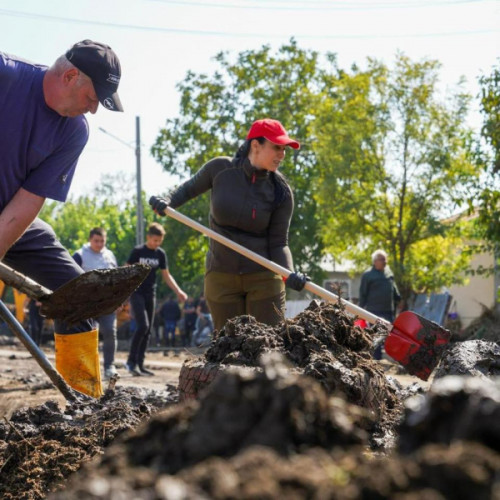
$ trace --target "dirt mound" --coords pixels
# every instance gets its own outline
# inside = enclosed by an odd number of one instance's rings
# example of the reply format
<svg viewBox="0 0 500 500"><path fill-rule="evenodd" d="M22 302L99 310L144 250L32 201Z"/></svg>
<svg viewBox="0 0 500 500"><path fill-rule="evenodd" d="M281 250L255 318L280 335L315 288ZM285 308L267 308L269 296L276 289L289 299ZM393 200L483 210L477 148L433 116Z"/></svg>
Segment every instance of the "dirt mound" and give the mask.
<svg viewBox="0 0 500 500"><path fill-rule="evenodd" d="M500 379L484 381L475 377L468 377L450 376L436 381L425 396L417 396L406 401L406 414L404 422L400 429L399 448L401 452L409 453L428 443L441 443L447 445L455 441L475 441L500 453Z"/></svg>
<svg viewBox="0 0 500 500"><path fill-rule="evenodd" d="M193 498L230 499L272 499L281 498L301 500L305 498L324 498L341 500L394 498L412 500L417 498L435 499L450 498L468 500L472 498L488 500L494 497L496 470L500 463L500 458L488 449L472 443L465 445L461 443L450 447L429 445L411 457L395 457L387 459L376 459L360 453L337 452L332 455L316 448L303 454L287 458L279 457L272 450L253 448L229 461L211 459L179 474L178 478L197 495ZM174 498L167 493L172 491L166 482L163 492L165 496L159 495L155 498ZM160 480L157 489L158 493L162 491ZM145 495L134 498L147 498Z"/></svg>
<svg viewBox="0 0 500 500"><path fill-rule="evenodd" d="M72 473L80 468L81 464L98 454L121 433L138 426L140 422L149 417L155 412L177 400L176 394L132 388L118 388L106 393L101 399L88 403L76 403L69 405L62 411L54 400L37 407L22 409L15 412L10 419L0 423L0 466L2 478L0 482L0 498L5 499L32 499L45 498L47 492L58 486Z"/></svg>
<svg viewBox="0 0 500 500"><path fill-rule="evenodd" d="M463 330L459 337L462 340L483 340L495 342L500 342L500 312L494 308L492 309L488 308L483 305L483 310L480 316L471 322L469 326Z"/></svg>
<svg viewBox="0 0 500 500"><path fill-rule="evenodd" d="M298 453L318 445L330 451L338 447L367 445L367 436L362 428L367 417L366 411L341 399L328 396L315 380L296 374L292 374L280 355L273 353L265 357L263 370L251 372L236 369L226 371L215 380L201 399L165 411L157 415L135 433L124 438L122 442L112 446L103 461L96 465L98 475L118 475L131 485L136 483L138 473L147 468L154 474L172 474L214 456L228 458L251 446L266 446L285 456Z"/></svg>
<svg viewBox="0 0 500 500"><path fill-rule="evenodd" d="M154 417L134 434L123 435L97 460L88 464L74 476L65 490L50 497L57 500L134 498L139 499L298 499L307 498L354 499L394 498L403 499L428 498L485 499L494 498L497 475L500 465L500 455L491 448L478 443L451 440L451 444L433 443L419 447L409 455L377 456L366 451L365 440L359 430L360 408L328 396L314 380L290 372L273 357L266 362L263 371L251 373L237 368L220 374L200 399L175 408L171 408ZM451 408L455 401L448 398Z"/></svg>
<svg viewBox="0 0 500 500"><path fill-rule="evenodd" d="M71 481L69 489L51 496L50 500L113 500L119 498L133 498L137 500L186 500L199 499L228 500L237 498L242 500L273 499L301 500L305 498L341 500L364 499L368 500L391 498L403 500L452 498L458 500L488 500L498 497L498 487L495 483L500 461L500 457L489 449L474 443L456 443L449 447L441 445L427 445L410 457L375 458L362 454L340 450L331 454L319 448L314 448L298 455L283 457L271 449L262 447L251 447L228 460L213 457L181 472L175 476L160 474L153 470L144 468L133 471L133 479L129 476L104 476L96 467L91 471L84 471L86 477Z"/></svg>
<svg viewBox="0 0 500 500"><path fill-rule="evenodd" d="M205 363L212 373L216 364L223 368L229 365L257 367L261 354L272 351L281 353L292 363L293 369L318 381L329 394L339 394L349 402L368 409L374 414L374 426L370 429L373 447L390 447L393 440L393 429L401 417L402 406L394 387L386 381L383 369L372 357L372 338L388 332L380 325L366 331L354 325L354 318L347 314L340 304L321 304L314 300L307 309L292 319L286 320L274 327L259 323L251 316L242 316L229 320L213 340L204 357L190 362L193 367L197 362ZM180 388L185 387L181 380Z"/></svg>
<svg viewBox="0 0 500 500"><path fill-rule="evenodd" d="M493 376L500 376L500 345L494 342L490 342L482 340L470 340L455 343L446 350L439 366L435 374L435 378L440 378L450 375L468 375L486 379Z"/></svg>

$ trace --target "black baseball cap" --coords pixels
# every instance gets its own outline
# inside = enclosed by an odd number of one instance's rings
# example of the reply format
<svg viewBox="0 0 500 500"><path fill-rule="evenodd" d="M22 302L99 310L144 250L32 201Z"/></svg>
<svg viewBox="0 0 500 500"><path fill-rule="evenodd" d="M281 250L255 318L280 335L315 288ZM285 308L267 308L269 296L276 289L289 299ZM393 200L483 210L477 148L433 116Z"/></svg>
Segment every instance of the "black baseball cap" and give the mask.
<svg viewBox="0 0 500 500"><path fill-rule="evenodd" d="M101 104L107 109L114 111L124 111L119 97L117 91L121 75L121 69L119 59L112 49L107 45L87 39L73 45L65 54L66 58L77 68L89 77L92 81L96 93Z"/></svg>

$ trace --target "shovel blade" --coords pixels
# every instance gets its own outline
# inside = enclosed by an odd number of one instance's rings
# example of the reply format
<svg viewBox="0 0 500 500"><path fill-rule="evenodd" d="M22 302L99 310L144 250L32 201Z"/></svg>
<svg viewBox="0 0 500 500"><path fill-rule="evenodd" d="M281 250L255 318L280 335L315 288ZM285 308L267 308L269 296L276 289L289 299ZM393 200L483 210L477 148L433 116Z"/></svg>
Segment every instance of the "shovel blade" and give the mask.
<svg viewBox="0 0 500 500"><path fill-rule="evenodd" d="M437 324L411 311L405 311L398 316L394 322L392 331L385 340L385 352L394 359L402 364L409 373L418 377L423 380L427 380L439 361L446 346L450 339L451 333Z"/></svg>
<svg viewBox="0 0 500 500"><path fill-rule="evenodd" d="M94 270L83 274L60 287L55 292L40 299L42 303L41 311L47 318L61 319L72 325L90 318L112 313L122 305L147 276L151 269L150 267L142 264L133 265L103 270Z"/></svg>

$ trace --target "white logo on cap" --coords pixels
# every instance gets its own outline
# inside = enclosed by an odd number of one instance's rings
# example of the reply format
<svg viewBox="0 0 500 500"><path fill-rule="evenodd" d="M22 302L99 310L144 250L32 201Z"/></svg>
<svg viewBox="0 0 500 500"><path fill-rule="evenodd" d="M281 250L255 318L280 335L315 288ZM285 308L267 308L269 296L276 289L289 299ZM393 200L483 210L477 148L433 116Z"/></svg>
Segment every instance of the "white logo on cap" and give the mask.
<svg viewBox="0 0 500 500"><path fill-rule="evenodd" d="M105 98L102 104L108 109L114 109L114 103L112 99L110 98Z"/></svg>
<svg viewBox="0 0 500 500"><path fill-rule="evenodd" d="M114 84L118 85L120 80L120 76L111 74L108 74L108 76L107 81Z"/></svg>

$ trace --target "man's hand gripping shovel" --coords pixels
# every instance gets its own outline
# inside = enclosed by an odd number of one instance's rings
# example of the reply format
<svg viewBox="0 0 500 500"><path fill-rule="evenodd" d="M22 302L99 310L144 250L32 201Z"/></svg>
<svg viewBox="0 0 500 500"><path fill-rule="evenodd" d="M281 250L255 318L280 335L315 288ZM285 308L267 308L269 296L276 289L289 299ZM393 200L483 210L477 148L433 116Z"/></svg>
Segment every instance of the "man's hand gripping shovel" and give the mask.
<svg viewBox="0 0 500 500"><path fill-rule="evenodd" d="M381 323L389 330L385 342L385 349L388 355L403 365L407 371L423 380L427 380L439 361L446 345L450 339L449 331L413 312L407 311L400 314L392 324L388 321L378 317L348 301L342 299L342 303L349 312L371 323ZM160 215L166 215L194 229L281 276L286 280L291 273L291 271L249 250L167 206L162 209ZM338 296L311 282L307 282L304 288L327 301L336 303L341 300ZM158 201L157 197L152 197L149 202L154 208L158 207Z"/></svg>

